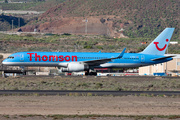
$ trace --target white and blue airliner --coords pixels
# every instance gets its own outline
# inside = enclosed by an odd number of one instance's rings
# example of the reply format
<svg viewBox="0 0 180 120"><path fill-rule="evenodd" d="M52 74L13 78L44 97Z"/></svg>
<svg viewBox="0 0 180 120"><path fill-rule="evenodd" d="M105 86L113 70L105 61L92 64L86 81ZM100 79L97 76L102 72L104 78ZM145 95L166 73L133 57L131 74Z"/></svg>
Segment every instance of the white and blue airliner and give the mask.
<svg viewBox="0 0 180 120"><path fill-rule="evenodd" d="M139 53L125 53L126 48L120 53L105 53L97 52L99 53L85 52L31 52L20 52L12 54L6 59L2 62L4 65L13 66L52 66L57 67L63 72L71 72L84 71L88 71L89 69L100 68L132 68L150 65L161 63L169 61L173 59L172 56L164 56L166 49L167 49L174 30L174 28L166 28L162 33L141 52Z"/></svg>

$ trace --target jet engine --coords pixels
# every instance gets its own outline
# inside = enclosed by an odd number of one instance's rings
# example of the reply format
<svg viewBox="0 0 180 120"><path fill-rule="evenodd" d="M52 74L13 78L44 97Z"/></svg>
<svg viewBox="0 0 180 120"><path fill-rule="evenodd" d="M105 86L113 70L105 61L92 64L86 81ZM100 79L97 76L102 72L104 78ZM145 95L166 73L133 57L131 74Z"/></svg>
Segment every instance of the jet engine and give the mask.
<svg viewBox="0 0 180 120"><path fill-rule="evenodd" d="M89 68L89 66L85 64L77 62L71 62L73 63L69 63L67 67L68 68L61 68L61 71L64 72L74 72L83 71L87 71Z"/></svg>

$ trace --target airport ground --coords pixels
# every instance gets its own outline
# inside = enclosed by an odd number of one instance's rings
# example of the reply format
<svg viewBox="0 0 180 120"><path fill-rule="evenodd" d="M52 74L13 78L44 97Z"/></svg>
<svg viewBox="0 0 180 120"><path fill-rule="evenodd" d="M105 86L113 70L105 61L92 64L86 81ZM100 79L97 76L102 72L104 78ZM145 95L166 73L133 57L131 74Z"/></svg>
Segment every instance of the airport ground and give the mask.
<svg viewBox="0 0 180 120"><path fill-rule="evenodd" d="M174 118L180 118L180 107L179 96L155 96L151 95L141 96L132 95L128 96L96 96L88 95L84 96L80 95L66 95L62 96L58 95L54 96L40 96L36 94L29 96L23 95L25 96L16 95L12 96L0 95L0 120L14 119L29 120L33 119L44 120L62 119L69 120L83 120L98 119L102 120L106 119L111 120L127 119L131 120L138 119L158 119L156 120ZM106 90L129 91L180 91L180 79L175 77L164 77L166 78L158 77L114 77L80 76L75 77L63 76L35 77L29 76L24 77L14 77L0 78L0 90ZM115 116L122 116L120 117L113 117ZM96 116L100 115L100 117ZM107 116L104 115L111 115ZM126 117L131 116L133 117Z"/></svg>
<svg viewBox="0 0 180 120"><path fill-rule="evenodd" d="M7 120L7 118L14 119L28 120L33 119L44 120L44 119L48 120L52 120L56 118L61 118L69 120L100 119L102 120L107 119L113 120L126 119L133 120L138 118L152 119L150 118L161 120L159 119L179 118L180 112L180 103L179 98L167 97L155 97L133 96L118 96L116 97L108 96L54 96L0 96L0 120ZM115 116L122 116L120 117L113 117ZM76 114L78 116L72 116ZM106 115L110 115L107 118ZM171 116L175 114L177 116ZM132 117L126 117L128 116L134 116ZM148 118L147 115L151 116ZM97 117L99 115L102 117Z"/></svg>
<svg viewBox="0 0 180 120"><path fill-rule="evenodd" d="M180 81L179 77L153 77L143 76L145 77L137 76L131 76L133 77L123 76L114 77L108 76L101 77L95 76L50 76L44 77L32 76L28 76L22 77L24 76L18 77L8 77L6 78L0 77L0 90L104 90L125 91L180 91Z"/></svg>

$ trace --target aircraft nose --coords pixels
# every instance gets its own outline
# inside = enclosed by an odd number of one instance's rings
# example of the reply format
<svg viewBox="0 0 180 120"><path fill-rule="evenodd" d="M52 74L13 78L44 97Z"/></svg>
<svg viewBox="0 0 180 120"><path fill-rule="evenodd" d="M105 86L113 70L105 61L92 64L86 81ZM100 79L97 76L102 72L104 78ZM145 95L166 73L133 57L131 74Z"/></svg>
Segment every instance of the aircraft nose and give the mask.
<svg viewBox="0 0 180 120"><path fill-rule="evenodd" d="M2 64L5 65L7 64L7 60L6 59L2 61Z"/></svg>
<svg viewBox="0 0 180 120"><path fill-rule="evenodd" d="M3 66L5 63L3 60L2 62Z"/></svg>

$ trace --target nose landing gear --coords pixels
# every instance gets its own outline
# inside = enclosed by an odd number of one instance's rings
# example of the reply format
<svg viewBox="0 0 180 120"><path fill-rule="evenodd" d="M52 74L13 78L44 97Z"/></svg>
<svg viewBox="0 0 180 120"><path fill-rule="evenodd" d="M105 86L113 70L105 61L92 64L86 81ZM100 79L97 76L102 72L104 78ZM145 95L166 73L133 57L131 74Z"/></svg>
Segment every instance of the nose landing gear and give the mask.
<svg viewBox="0 0 180 120"><path fill-rule="evenodd" d="M26 75L25 68L25 66L20 66L22 74L25 75Z"/></svg>

